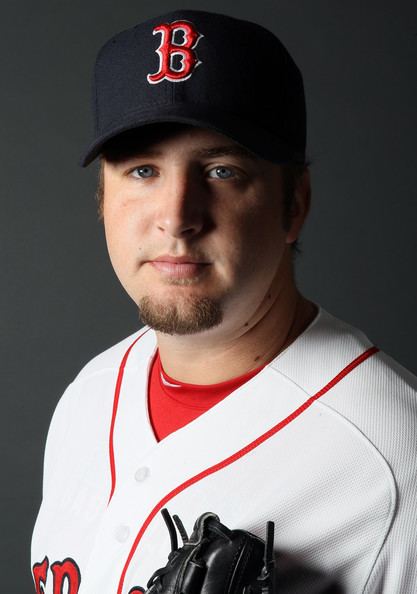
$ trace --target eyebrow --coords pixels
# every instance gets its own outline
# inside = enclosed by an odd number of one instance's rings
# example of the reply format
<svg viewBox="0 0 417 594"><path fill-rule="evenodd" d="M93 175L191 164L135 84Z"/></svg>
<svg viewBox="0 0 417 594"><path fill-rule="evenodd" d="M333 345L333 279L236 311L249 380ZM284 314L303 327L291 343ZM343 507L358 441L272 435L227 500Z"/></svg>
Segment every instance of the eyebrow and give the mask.
<svg viewBox="0 0 417 594"><path fill-rule="evenodd" d="M212 157L235 156L239 156L247 158L253 160L257 160L257 157L253 153L242 146L234 145L225 145L227 146L213 147L199 149L195 151L196 155L202 157Z"/></svg>

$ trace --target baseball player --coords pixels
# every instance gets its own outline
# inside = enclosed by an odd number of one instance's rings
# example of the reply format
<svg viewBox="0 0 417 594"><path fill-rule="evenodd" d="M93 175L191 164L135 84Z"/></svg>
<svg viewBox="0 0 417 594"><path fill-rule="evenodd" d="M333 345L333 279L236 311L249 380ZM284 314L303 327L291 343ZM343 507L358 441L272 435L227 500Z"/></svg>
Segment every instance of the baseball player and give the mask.
<svg viewBox="0 0 417 594"><path fill-rule="evenodd" d="M366 335L302 295L294 282L293 263L296 243L310 208L310 184L305 154L306 122L302 76L286 49L271 32L256 24L219 14L192 10L179 10L151 19L111 38L98 53L94 77L95 138L80 162L85 166L100 157L100 206L110 258L119 280L136 305L144 326L89 361L65 390L55 410L47 438L44 465L43 498L32 538L32 571L37 594L138 594L156 569L164 566L171 546L160 511L165 507L180 517L188 529L203 512L216 512L226 525L263 536L266 521L275 522L274 553L277 559L277 592L305 594L340 591L349 594L413 594L417 593L416 492L416 377L375 346Z"/></svg>

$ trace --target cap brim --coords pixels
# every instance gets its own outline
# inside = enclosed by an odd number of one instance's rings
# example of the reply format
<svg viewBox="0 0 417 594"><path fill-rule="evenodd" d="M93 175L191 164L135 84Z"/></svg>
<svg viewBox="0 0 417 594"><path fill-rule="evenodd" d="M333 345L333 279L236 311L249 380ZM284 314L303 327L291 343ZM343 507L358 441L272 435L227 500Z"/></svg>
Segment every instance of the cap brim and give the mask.
<svg viewBox="0 0 417 594"><path fill-rule="evenodd" d="M195 107L191 110L189 105L185 106L179 105L171 105L166 107L156 106L151 109L139 111L113 126L97 137L90 145L79 161L80 166L86 167L100 154L103 146L106 142L122 133L136 128L140 128L150 124L176 122L214 130L228 137L253 152L257 156L277 163L292 160L303 161L305 156L281 140L276 138L267 131L249 124L232 114L222 112L213 108Z"/></svg>

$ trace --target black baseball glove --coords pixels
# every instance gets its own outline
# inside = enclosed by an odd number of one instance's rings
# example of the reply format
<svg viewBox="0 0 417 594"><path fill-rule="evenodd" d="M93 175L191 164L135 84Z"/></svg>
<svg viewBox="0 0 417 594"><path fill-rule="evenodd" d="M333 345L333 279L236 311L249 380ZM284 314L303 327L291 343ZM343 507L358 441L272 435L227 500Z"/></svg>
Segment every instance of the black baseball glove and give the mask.
<svg viewBox="0 0 417 594"><path fill-rule="evenodd" d="M274 594L274 563L273 550L274 522L267 522L266 541L245 530L231 530L221 523L219 517L211 512L204 513L196 520L192 534L189 538L178 516L172 515L184 544L178 548L177 532L172 519L167 509L162 509L162 514L170 534L171 548L166 566L155 571L147 583L147 589L135 587L129 594L136 594L142 591L148 594Z"/></svg>

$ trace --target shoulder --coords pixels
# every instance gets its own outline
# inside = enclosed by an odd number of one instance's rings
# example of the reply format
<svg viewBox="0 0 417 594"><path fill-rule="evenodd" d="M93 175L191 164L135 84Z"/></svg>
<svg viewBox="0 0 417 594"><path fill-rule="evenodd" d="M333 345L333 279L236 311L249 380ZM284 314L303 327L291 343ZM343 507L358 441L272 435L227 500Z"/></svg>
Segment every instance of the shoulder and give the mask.
<svg viewBox="0 0 417 594"><path fill-rule="evenodd" d="M352 324L330 313L320 306L318 314L306 329L291 346L274 360L273 367L299 380L306 391L314 393L336 377L347 367L352 371L345 376L351 381L357 380L357 388L368 389L372 387L379 391L417 390L417 377L392 357L378 347L364 331Z"/></svg>
<svg viewBox="0 0 417 594"><path fill-rule="evenodd" d="M141 360L147 360L152 355L156 342L153 331L149 332L150 328L145 326L112 345L89 360L81 369L59 398L52 418L49 432L55 434L61 439L70 426L80 427L82 421L80 417L80 410L83 410L83 419L96 418L101 414L105 414L107 409L112 406L115 382L121 369L124 373L129 367L136 367Z"/></svg>
<svg viewBox="0 0 417 594"><path fill-rule="evenodd" d="M364 437L391 462L403 463L403 455L417 455L417 377L376 345L361 329L331 314L320 307L319 313L307 329L270 365L279 373L283 374L306 393L306 397L319 395L315 405L333 411L335 422L347 423Z"/></svg>
<svg viewBox="0 0 417 594"><path fill-rule="evenodd" d="M415 461L417 454L417 376L380 348L349 372L331 389L320 400L321 405L330 408L342 419L360 432L363 438L384 458L395 478L397 486L409 481L410 476L417 476L417 467ZM338 335L337 340L328 342L328 348L338 348L342 356L342 364L346 364L347 359L353 359L374 345L363 332L354 326L326 314L327 322ZM321 352L325 356L324 346Z"/></svg>
<svg viewBox="0 0 417 594"><path fill-rule="evenodd" d="M83 366L74 379L72 383L78 383L98 373L119 371L120 366L130 365L132 357L136 360L138 357L147 357L154 346L154 334L148 326L144 326L96 355ZM130 357L131 351L140 340L137 351Z"/></svg>
<svg viewBox="0 0 417 594"><path fill-rule="evenodd" d="M318 333L320 337L322 356L330 350L334 351L335 360L340 359L339 366L359 359L360 363L347 375L345 384L347 388L354 388L361 396L361 408L365 405L367 401L371 401L381 413L387 412L390 407L397 407L401 404L407 406L407 402L415 409L417 402L417 376L392 357L371 340L362 330L324 311L323 322ZM370 351L370 357L360 357ZM352 389L348 390L352 397ZM337 365L332 370L336 371ZM370 350L376 347L376 351Z"/></svg>

